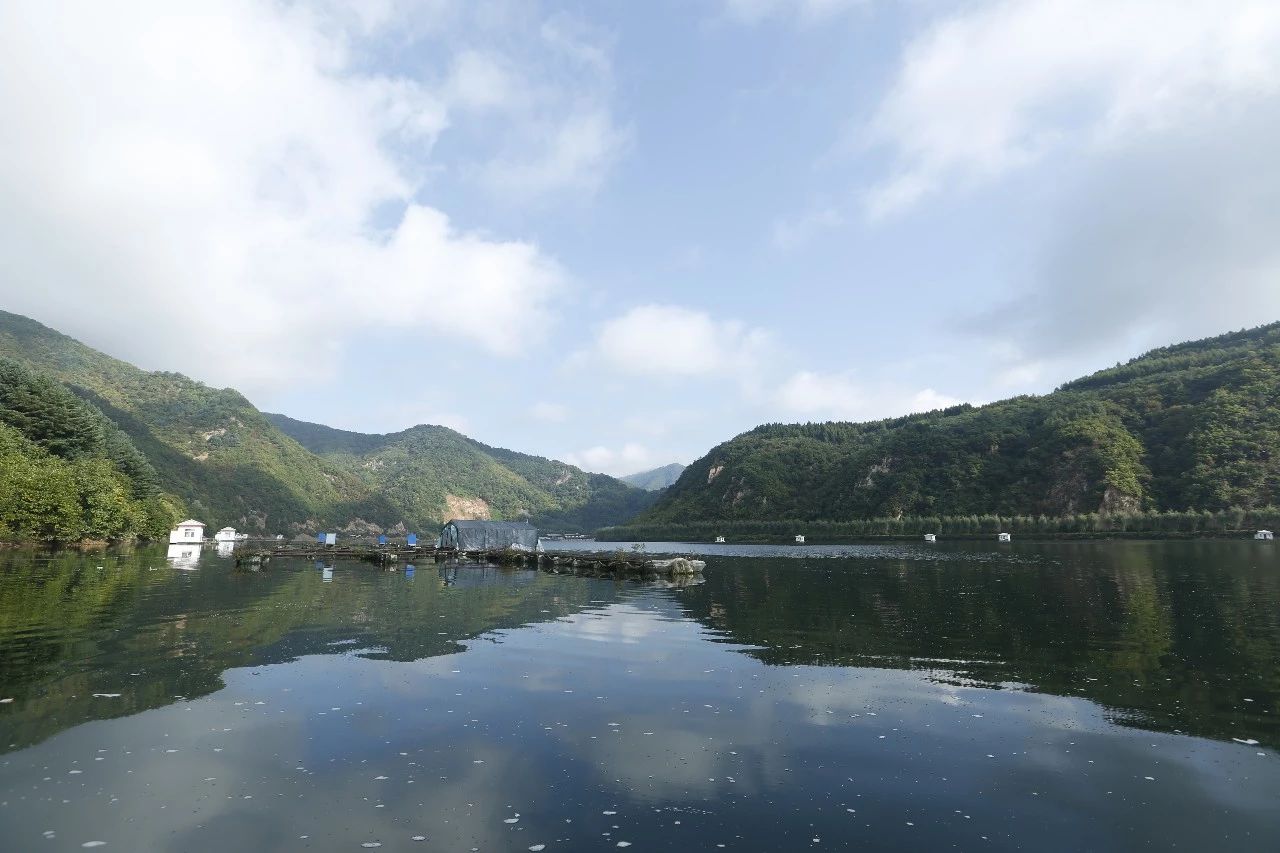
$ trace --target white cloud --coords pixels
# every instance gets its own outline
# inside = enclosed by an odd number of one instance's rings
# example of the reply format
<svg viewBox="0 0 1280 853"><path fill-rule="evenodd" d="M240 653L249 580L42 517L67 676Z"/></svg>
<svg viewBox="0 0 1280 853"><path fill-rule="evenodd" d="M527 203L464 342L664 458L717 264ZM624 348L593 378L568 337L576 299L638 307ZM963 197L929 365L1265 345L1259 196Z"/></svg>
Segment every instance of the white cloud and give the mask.
<svg viewBox="0 0 1280 853"><path fill-rule="evenodd" d="M851 222L848 215L833 206L824 206L813 209L796 218L783 218L775 221L772 231L772 241L775 247L785 250L795 249L807 243L819 233L830 229L843 227Z"/></svg>
<svg viewBox="0 0 1280 853"><path fill-rule="evenodd" d="M897 157L893 176L873 189L866 203L873 218L902 210L949 183L970 184L987 180L1038 160L1050 151L1082 147L1105 148L1133 136L1208 121L1247 107L1257 96L1274 94L1280 86L1280 4L1266 0L997 0L964 7L909 43L897 79L872 121L869 140L887 146Z"/></svg>
<svg viewBox="0 0 1280 853"><path fill-rule="evenodd" d="M515 109L514 80L540 80L530 68L458 45L443 77L370 71L366 38L395 28L394 4L365 13L344 4L291 5L235 0L202 11L161 2L48 4L18 0L0 6L0 250L8 266L0 291L7 309L22 311L143 365L173 368L252 390L326 374L347 341L366 335L428 330L504 356L522 346L496 328L538 329L551 320L565 273L534 244L461 230L419 195L433 145L463 115L508 113L511 146L533 125L555 138L609 137L608 111L586 132L576 111L550 95ZM562 145L551 166L521 189L537 193L581 169L600 177L601 151L589 142ZM574 74L559 71L543 92L562 91Z"/></svg>
<svg viewBox="0 0 1280 853"><path fill-rule="evenodd" d="M590 195L596 191L616 162L624 156L631 144L631 131L616 120L612 107L613 80L610 35L566 14L557 14L540 23L534 42L550 55L545 76L516 82L508 75L505 82L516 97L506 101L510 111L502 117L517 131L500 134L505 143L479 172L480 181L498 198L523 202L568 192Z"/></svg>
<svg viewBox="0 0 1280 853"><path fill-rule="evenodd" d="M971 323L975 331L993 343L993 353L1015 383L1043 376L1059 381L1132 357L1151 347L1275 321L1280 315L1280 260L1280 175L1274 167L1275 151L1280 149L1280 101L1279 97L1238 119L1166 135L1159 145L1139 145L1100 162L1073 183L1073 194L1056 216L1057 229L1040 252L1032 276L1009 301Z"/></svg>
<svg viewBox="0 0 1280 853"><path fill-rule="evenodd" d="M864 5L868 0L723 0L724 14L732 20L742 23L755 24L774 18L793 18L804 24L816 24L854 8Z"/></svg>
<svg viewBox="0 0 1280 853"><path fill-rule="evenodd" d="M610 366L622 372L634 375L677 377L733 377L744 379L757 369L766 356L771 346L770 334L761 329L751 328L735 320L716 320L706 313L672 305L647 305L637 307L603 325L596 336L595 353Z"/></svg>
<svg viewBox="0 0 1280 853"><path fill-rule="evenodd" d="M776 402L788 417L801 417L814 420L823 419L866 421L944 408L958 404L960 400L941 394L931 388L915 391L879 386L868 388L846 374L826 374L809 371L798 371L788 378L777 390Z"/></svg>
<svg viewBox="0 0 1280 853"><path fill-rule="evenodd" d="M618 448L596 446L567 454L564 461L588 471L603 473L615 476L624 476L658 467L672 460L639 443L629 442Z"/></svg>
<svg viewBox="0 0 1280 853"><path fill-rule="evenodd" d="M480 111L508 107L520 97L520 84L513 69L509 67L502 57L476 50L468 49L461 52L454 58L445 90L450 102L471 110Z"/></svg>
<svg viewBox="0 0 1280 853"><path fill-rule="evenodd" d="M594 193L604 177L629 145L630 133L617 127L608 110L591 107L553 123L541 122L519 137L520 142L485 166L481 177L491 193L524 200L566 190Z"/></svg>
<svg viewBox="0 0 1280 853"><path fill-rule="evenodd" d="M563 404L541 401L533 405L529 412L535 419L549 423L561 423L567 420L569 412Z"/></svg>

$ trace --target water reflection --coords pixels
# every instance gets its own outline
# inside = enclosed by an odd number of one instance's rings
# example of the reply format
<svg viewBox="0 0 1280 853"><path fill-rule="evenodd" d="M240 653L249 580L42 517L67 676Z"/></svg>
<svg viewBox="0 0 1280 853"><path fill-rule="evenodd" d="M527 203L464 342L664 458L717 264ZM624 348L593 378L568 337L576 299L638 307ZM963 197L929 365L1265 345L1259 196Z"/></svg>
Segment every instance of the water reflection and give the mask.
<svg viewBox="0 0 1280 853"><path fill-rule="evenodd" d="M182 570L193 570L197 568L202 550L202 546L198 544L169 544L167 550L166 559L176 568Z"/></svg>
<svg viewBox="0 0 1280 853"><path fill-rule="evenodd" d="M0 700L0 824L5 849L35 849L49 831L67 847L102 839L113 849L361 849L361 844L438 849L598 849L626 842L638 848L787 850L817 846L1126 849L1149 843L1195 849L1268 849L1280 842L1274 795L1280 598L1275 567L1255 552L1214 545L1016 546L1006 560L959 548L950 559L914 560L907 554L831 558L713 559L700 586L673 589L475 565L420 566L389 573L367 565L272 562L267 572L240 572L208 555L200 573L174 572L157 550L99 556L10 554L0 557Z"/></svg>

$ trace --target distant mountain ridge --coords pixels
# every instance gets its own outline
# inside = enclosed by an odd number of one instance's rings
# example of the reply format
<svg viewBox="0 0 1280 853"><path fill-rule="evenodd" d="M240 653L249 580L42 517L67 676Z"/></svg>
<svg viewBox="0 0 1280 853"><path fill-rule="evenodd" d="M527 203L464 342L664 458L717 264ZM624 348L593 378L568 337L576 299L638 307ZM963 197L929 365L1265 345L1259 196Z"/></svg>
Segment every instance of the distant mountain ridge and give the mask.
<svg viewBox="0 0 1280 853"><path fill-rule="evenodd" d="M233 389L215 389L176 373L143 371L25 317L0 310L0 355L35 373L53 378L93 405L123 431L155 470L160 489L185 503L184 511L215 527L226 525L263 533L288 533L325 527L355 530L428 530L454 514L530 519L572 531L623 521L653 502L650 494L603 475L588 474L572 466L483 445L442 427L418 427L388 436L367 436L264 414Z"/></svg>
<svg viewBox="0 0 1280 853"><path fill-rule="evenodd" d="M491 447L443 426L420 425L392 434L367 434L342 430L269 413L264 416L286 434L335 467L359 479L394 505L443 505L444 518L527 517L549 530L586 531L611 523L605 519L629 519L652 504L655 497L609 476L585 472L567 463Z"/></svg>
<svg viewBox="0 0 1280 853"><path fill-rule="evenodd" d="M1254 329L1157 349L1124 364L1075 380L1044 396L1022 396L976 408L967 404L927 413L867 423L766 424L719 445L689 467L634 524L651 529L716 521L848 520L1000 515L1023 516L1252 509L1280 505L1280 322Z"/></svg>
<svg viewBox="0 0 1280 853"><path fill-rule="evenodd" d="M625 476L618 478L624 482L647 491L657 491L668 487L676 482L685 469L685 466L679 463L671 463L657 468Z"/></svg>

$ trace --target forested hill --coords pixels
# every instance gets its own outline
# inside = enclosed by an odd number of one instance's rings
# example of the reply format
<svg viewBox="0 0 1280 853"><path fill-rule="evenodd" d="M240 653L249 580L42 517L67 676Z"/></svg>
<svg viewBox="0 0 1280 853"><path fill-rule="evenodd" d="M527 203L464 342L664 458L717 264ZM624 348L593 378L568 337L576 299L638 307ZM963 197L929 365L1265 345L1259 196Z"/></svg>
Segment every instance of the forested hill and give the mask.
<svg viewBox="0 0 1280 853"><path fill-rule="evenodd" d="M154 537L168 531L177 507L161 494L155 470L124 433L95 408L52 379L32 373L16 363L0 357L0 540L47 540L121 539L136 536Z"/></svg>
<svg viewBox="0 0 1280 853"><path fill-rule="evenodd" d="M291 533L323 527L353 530L398 529L428 531L450 515L471 514L508 518L532 516L535 522L576 530L623 521L652 502L647 494L603 475L588 475L575 468L483 446L441 427L418 427L395 436L373 437L312 426L311 431L339 443L313 452L283 431L235 390L212 388L176 373L143 371L22 316L0 311L0 354L36 376L51 379L73 392L124 434L152 469L159 491L174 496L170 509L197 517L214 529L226 525L261 533ZM9 449L1 464L8 471L20 450ZM374 456L358 461L363 440ZM40 451L21 444L21 455ZM20 436L7 435L12 448Z"/></svg>
<svg viewBox="0 0 1280 853"><path fill-rule="evenodd" d="M444 517L529 517L539 526L553 530L585 531L631 518L652 504L654 496L608 476L588 473L566 463L485 445L444 426L421 425L392 434L366 434L342 430L268 413L266 417L278 428L336 468L358 479L395 507L442 506Z"/></svg>
<svg viewBox="0 0 1280 853"><path fill-rule="evenodd" d="M1247 509L1280 504L1280 328L1279 324L1158 349L1122 365L1070 382L1049 395L1019 397L977 408L964 405L930 413L868 423L838 422L761 426L720 445L694 463L637 523L656 526L723 520L841 520L919 516L1111 514L1144 511Z"/></svg>

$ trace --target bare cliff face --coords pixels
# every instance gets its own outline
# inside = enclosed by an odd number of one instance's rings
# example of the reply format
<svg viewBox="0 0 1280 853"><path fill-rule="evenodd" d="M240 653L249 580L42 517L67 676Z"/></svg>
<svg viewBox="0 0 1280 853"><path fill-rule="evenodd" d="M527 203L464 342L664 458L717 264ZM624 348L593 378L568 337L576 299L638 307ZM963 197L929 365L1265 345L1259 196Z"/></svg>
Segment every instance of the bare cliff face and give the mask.
<svg viewBox="0 0 1280 853"><path fill-rule="evenodd" d="M452 519L479 520L488 520L492 517L490 505L482 498L467 498L449 494L445 494L445 505L441 521L446 521Z"/></svg>

